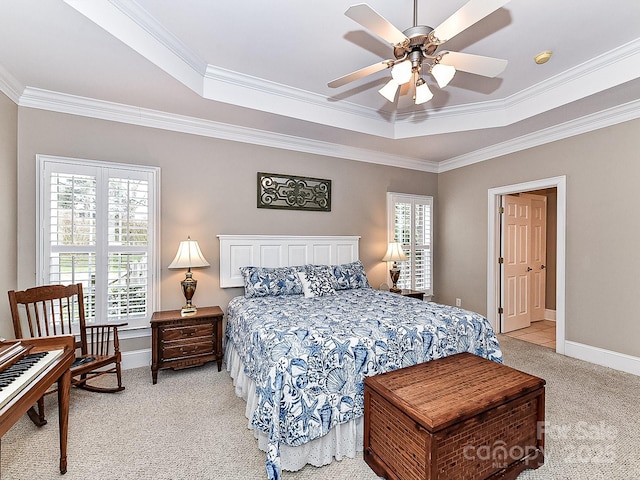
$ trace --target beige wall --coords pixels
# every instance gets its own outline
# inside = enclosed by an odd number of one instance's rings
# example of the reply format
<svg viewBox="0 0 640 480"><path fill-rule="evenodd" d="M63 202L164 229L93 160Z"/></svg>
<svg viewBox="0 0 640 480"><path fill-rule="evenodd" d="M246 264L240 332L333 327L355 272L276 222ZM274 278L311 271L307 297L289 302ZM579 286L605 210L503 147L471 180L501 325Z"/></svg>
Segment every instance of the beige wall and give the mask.
<svg viewBox="0 0 640 480"><path fill-rule="evenodd" d="M30 109L18 108L0 94L0 118L1 130L0 165L5 183L2 194L4 238L0 242L7 263L0 278L5 290L32 285L35 277L35 153L160 166L162 170L162 309L179 308L183 300L178 284L183 273L166 269L180 240L189 235L198 240L213 268L196 270L199 283L195 304L225 304L239 289L221 291L218 287L218 244L215 234L250 233L311 234L361 234L361 256L374 287L386 280L386 267L379 260L385 249L385 192L390 191L435 195L435 300L450 304L459 296L465 307L486 314L487 189L562 175L567 175L566 339L640 357L640 322L636 320L640 258L635 253L640 240L640 216L623 216L623 212L634 212L636 185L640 170L637 154L640 149L640 119L437 175L188 135ZM333 211L328 213L267 210L255 208L256 171L269 171L333 179ZM0 321L0 332L10 336L8 309L5 313ZM12 180L15 176L16 136L18 140L17 199ZM19 211L16 240L16 211Z"/></svg>
<svg viewBox="0 0 640 480"><path fill-rule="evenodd" d="M463 306L486 314L487 191L492 188L563 175L567 177L566 301L566 340L640 357L640 323L638 319L640 256L637 252L640 244L640 215L635 214L637 188L640 177L640 162L637 155L640 150L640 119L625 123L440 174L438 178L439 221L437 225L438 253L435 258L439 276L436 280L437 300L448 303L459 297L463 299Z"/></svg>
<svg viewBox="0 0 640 480"><path fill-rule="evenodd" d="M179 308L184 302L179 283L185 272L166 269L176 253L178 243L189 235L198 242L212 268L193 270L199 286L193 300L196 305L216 304L225 308L231 297L242 293L241 289L218 289L218 234L260 234L361 235L360 254L372 285L376 287L387 279L386 265L380 261L386 249L386 191L393 191L436 196L437 176L433 174L202 137L26 108L21 108L19 118L18 177L19 184L18 257L20 268L17 283L21 289L35 282L35 155L39 153L79 158L149 165L161 167L161 238L162 256L161 300L163 309ZM259 171L332 179L332 211L328 213L256 209L256 175ZM140 343L129 342L125 349L144 348Z"/></svg>
<svg viewBox="0 0 640 480"><path fill-rule="evenodd" d="M17 129L18 107L6 96L0 93L0 216L1 220L0 255L3 260L3 265L0 271L0 336L6 338L13 338L13 329L11 325L10 312L6 295L7 291L15 288L16 278L16 220L17 216L16 199L16 169Z"/></svg>

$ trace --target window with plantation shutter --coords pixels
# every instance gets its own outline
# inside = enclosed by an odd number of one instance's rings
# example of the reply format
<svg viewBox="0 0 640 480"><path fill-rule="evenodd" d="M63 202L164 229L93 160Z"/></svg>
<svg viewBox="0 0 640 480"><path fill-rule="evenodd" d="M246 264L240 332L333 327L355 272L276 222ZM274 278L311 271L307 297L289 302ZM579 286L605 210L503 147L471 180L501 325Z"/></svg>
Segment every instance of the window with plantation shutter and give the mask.
<svg viewBox="0 0 640 480"><path fill-rule="evenodd" d="M60 284L83 283L86 323L99 322L128 323L128 327L148 326L149 318L158 305L155 284L157 261L157 168L43 156L38 156L39 176L38 224L40 228L38 238L38 284Z"/></svg>
<svg viewBox="0 0 640 480"><path fill-rule="evenodd" d="M398 284L399 288L423 291L427 295L432 295L432 233L433 201L432 197L394 193L388 193L389 237L389 242L400 242L408 260L399 264L401 272Z"/></svg>

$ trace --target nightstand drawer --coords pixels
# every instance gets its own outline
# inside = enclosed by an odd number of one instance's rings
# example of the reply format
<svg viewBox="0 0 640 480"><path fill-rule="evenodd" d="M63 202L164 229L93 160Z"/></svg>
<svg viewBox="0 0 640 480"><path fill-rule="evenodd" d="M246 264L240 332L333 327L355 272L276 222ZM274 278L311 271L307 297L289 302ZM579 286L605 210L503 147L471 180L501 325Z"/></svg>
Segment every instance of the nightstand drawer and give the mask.
<svg viewBox="0 0 640 480"><path fill-rule="evenodd" d="M214 353L214 344L212 340L207 342L181 342L178 344L165 345L162 351L162 355L165 360L211 354Z"/></svg>
<svg viewBox="0 0 640 480"><path fill-rule="evenodd" d="M210 323L201 323L203 324L183 325L163 328L161 334L162 341L167 342L189 338L206 337L213 337L214 333L214 326Z"/></svg>

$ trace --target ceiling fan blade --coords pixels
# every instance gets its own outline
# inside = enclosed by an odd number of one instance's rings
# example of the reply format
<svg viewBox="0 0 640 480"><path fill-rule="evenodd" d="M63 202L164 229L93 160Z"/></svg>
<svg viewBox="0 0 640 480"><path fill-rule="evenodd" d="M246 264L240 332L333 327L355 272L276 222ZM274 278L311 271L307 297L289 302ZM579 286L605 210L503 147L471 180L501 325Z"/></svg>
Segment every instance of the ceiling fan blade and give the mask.
<svg viewBox="0 0 640 480"><path fill-rule="evenodd" d="M441 24L433 30L433 35L442 43L446 42L464 30L495 11L510 1L508 0L471 0L463 6Z"/></svg>
<svg viewBox="0 0 640 480"><path fill-rule="evenodd" d="M328 83L328 87L334 88L339 87L358 79L372 74L390 67L389 60L387 60L363 68L346 75L338 78Z"/></svg>
<svg viewBox="0 0 640 480"><path fill-rule="evenodd" d="M457 70L488 77L495 77L504 71L508 62L507 60L471 54L456 52L442 52L441 64L453 66Z"/></svg>
<svg viewBox="0 0 640 480"><path fill-rule="evenodd" d="M345 15L352 19L394 46L408 41L407 37L387 20L379 14L368 5L364 3L353 5L346 10Z"/></svg>

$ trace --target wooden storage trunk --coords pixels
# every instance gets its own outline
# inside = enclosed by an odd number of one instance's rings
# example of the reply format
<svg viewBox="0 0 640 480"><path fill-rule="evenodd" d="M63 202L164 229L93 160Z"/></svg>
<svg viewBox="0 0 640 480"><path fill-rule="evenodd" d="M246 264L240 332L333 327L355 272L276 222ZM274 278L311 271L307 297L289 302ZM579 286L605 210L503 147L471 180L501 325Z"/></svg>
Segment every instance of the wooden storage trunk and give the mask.
<svg viewBox="0 0 640 480"><path fill-rule="evenodd" d="M544 380L469 353L463 353L366 378L364 392L365 396L364 459L379 476L395 480L454 480L499 478L514 479L526 468L537 468L544 463L543 449L544 445L543 429L538 427L544 420Z"/></svg>

